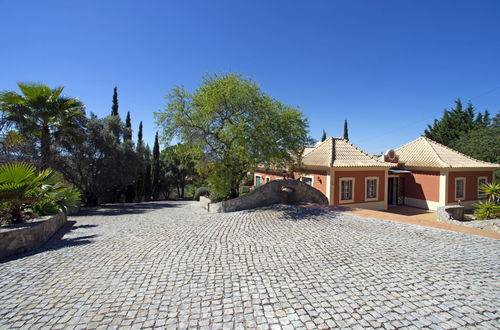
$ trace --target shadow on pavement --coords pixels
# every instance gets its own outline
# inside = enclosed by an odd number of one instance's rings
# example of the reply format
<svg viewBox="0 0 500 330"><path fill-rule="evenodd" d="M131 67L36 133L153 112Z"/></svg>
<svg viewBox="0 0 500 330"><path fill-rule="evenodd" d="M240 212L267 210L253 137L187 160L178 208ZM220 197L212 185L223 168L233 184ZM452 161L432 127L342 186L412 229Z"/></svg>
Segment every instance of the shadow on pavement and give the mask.
<svg viewBox="0 0 500 330"><path fill-rule="evenodd" d="M68 221L44 244L44 245L40 247L33 250L5 258L0 260L0 264L3 263L23 258L29 256L35 255L39 253L48 251L61 249L74 246L79 246L89 244L93 242L92 238L93 239L97 237L97 235L88 235L69 238L63 238L70 231L82 228L89 228L96 227L96 225L87 225L75 226L76 221Z"/></svg>
<svg viewBox="0 0 500 330"><path fill-rule="evenodd" d="M284 214L278 218L281 220L290 220L294 221L305 220L312 220L319 221L319 219L315 219L314 217L326 214L328 214L335 218L335 212L331 212L331 209L314 204L300 205L273 204L269 206L253 209L245 210L241 212L245 213L249 213L258 212L265 210L273 210L280 211Z"/></svg>
<svg viewBox="0 0 500 330"><path fill-rule="evenodd" d="M172 202L160 201L162 202L152 202L134 203L112 204L107 204L95 207L87 207L81 208L78 212L70 217L89 216L97 215L102 216L115 216L135 214L140 214L160 209L176 207L180 205Z"/></svg>

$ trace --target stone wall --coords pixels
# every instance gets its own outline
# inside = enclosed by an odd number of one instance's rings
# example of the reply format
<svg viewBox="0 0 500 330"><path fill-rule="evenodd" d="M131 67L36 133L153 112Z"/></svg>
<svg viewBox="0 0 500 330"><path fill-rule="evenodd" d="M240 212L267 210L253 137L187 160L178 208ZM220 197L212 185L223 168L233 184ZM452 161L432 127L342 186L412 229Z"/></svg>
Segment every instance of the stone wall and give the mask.
<svg viewBox="0 0 500 330"><path fill-rule="evenodd" d="M49 217L40 218L28 223L18 224L0 228L0 258L2 258L34 249L41 246L56 232L61 228L66 221L67 218L65 214L61 212L59 214Z"/></svg>
<svg viewBox="0 0 500 330"><path fill-rule="evenodd" d="M317 204L328 205L328 198L318 190L298 180L275 180L258 187L248 194L234 199L217 203L208 203L208 211L212 213L232 212L281 203L284 204L315 203ZM205 201L200 201L205 206Z"/></svg>

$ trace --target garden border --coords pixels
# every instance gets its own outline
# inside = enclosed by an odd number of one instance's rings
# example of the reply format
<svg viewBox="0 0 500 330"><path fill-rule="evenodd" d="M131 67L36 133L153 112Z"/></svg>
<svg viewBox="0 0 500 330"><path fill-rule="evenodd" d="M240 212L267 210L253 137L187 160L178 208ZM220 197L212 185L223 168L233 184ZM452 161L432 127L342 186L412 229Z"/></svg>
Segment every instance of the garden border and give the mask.
<svg viewBox="0 0 500 330"><path fill-rule="evenodd" d="M29 251L37 248L41 246L46 242L64 225L67 220L66 214L62 212L52 216L38 218L30 222L12 225L0 228L0 259L17 254Z"/></svg>

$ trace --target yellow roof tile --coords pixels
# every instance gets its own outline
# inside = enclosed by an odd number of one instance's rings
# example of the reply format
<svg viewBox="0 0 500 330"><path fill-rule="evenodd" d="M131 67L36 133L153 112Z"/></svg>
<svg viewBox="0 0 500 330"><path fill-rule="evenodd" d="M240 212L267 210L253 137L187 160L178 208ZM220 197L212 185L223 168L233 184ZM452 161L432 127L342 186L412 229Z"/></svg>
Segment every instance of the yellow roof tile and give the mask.
<svg viewBox="0 0 500 330"><path fill-rule="evenodd" d="M328 138L313 149L304 154L302 160L302 164L308 166L341 167L391 167L392 164L381 161L377 159L373 156L363 151L344 139L340 138Z"/></svg>
<svg viewBox="0 0 500 330"><path fill-rule="evenodd" d="M436 142L426 137L422 136L417 139L395 150L396 154L399 158L399 163L405 166L422 167L451 168L500 168L500 164L495 164L478 160L463 154L457 151Z"/></svg>

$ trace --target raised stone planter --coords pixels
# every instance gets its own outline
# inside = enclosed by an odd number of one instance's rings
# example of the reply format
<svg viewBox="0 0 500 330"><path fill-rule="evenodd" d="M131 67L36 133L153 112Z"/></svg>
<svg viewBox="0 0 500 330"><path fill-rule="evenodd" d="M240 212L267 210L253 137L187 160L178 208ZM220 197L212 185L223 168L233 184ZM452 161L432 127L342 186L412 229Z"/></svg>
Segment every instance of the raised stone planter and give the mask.
<svg viewBox="0 0 500 330"><path fill-rule="evenodd" d="M258 187L248 194L234 199L217 203L211 203L209 199L205 197L200 197L200 202L201 206L207 209L211 213L219 213L232 212L281 203L285 204L308 203L312 203L328 205L328 199L318 190L298 180L275 180Z"/></svg>
<svg viewBox="0 0 500 330"><path fill-rule="evenodd" d="M436 220L446 222L450 220L455 220L462 221L464 218L464 206L456 205L453 205L449 206L442 206L437 208L437 215L438 219Z"/></svg>
<svg viewBox="0 0 500 330"><path fill-rule="evenodd" d="M66 215L62 212L54 216L38 218L31 222L27 223L18 224L0 228L0 259L9 256L21 253L40 247L55 233L63 226L67 219Z"/></svg>

